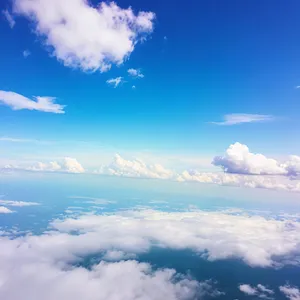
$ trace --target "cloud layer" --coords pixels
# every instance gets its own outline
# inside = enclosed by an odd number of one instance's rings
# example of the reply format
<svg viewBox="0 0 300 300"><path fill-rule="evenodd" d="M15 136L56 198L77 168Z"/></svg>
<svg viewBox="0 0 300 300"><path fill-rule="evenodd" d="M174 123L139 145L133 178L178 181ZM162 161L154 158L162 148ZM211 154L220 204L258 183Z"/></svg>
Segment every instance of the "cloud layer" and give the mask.
<svg viewBox="0 0 300 300"><path fill-rule="evenodd" d="M97 7L91 6L89 2L82 0L63 1L59 0L14 0L14 12L27 18L32 21L35 27L35 32L44 39L45 44L52 48L52 54L67 67L78 68L84 71L94 71L99 70L103 72L108 70L112 64L121 64L134 50L136 44L148 34L153 31L153 21L155 17L155 13L141 11L135 14L131 8L123 9L113 2L100 2Z"/></svg>
<svg viewBox="0 0 300 300"><path fill-rule="evenodd" d="M2 103L3 104L10 107L14 110L21 110L25 109L30 110L34 110L52 113L63 114L64 112L64 106L59 104L55 104L55 98L53 97L42 97L38 96L33 98L36 100L32 100L24 96L14 92L8 91L0 91L0 104Z"/></svg>
<svg viewBox="0 0 300 300"><path fill-rule="evenodd" d="M63 238L66 252L70 251L77 256L114 250L135 254L147 251L153 246L180 250L189 248L208 260L216 260L233 258L240 259L252 266L271 267L297 263L297 257L300 253L300 225L297 221L287 220L281 221L271 218L266 218L258 216L251 216L244 213L236 215L225 212L192 211L188 212L163 212L151 210L117 212L113 215L84 215L76 219L70 218L62 220L57 220L52 223L53 227L66 234ZM61 244L61 239L55 236L48 236L46 246L53 250ZM79 235L68 235L77 231Z"/></svg>

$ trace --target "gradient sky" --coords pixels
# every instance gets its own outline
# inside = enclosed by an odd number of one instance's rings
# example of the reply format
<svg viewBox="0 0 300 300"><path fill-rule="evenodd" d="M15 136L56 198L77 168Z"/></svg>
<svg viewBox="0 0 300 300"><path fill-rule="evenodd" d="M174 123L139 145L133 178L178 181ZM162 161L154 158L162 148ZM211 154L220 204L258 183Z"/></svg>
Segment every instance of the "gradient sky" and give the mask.
<svg viewBox="0 0 300 300"><path fill-rule="evenodd" d="M299 65L300 37L298 12L300 5L298 1L283 2L279 1L191 1L170 6L167 2L155 1L142 2L133 0L116 2L122 8L132 7L135 13L139 11L155 12L154 29L142 43L138 43L129 57L121 65L115 65L107 72L86 72L79 68L67 67L57 60L51 48L44 45L45 37L36 35L34 23L22 15L13 14L12 1L1 1L0 33L2 44L0 51L0 90L11 91L32 99L32 96L56 96L56 102L65 106L65 115L26 110L13 110L8 106L0 105L1 125L0 129L1 143L0 152L3 160L18 159L49 159L67 156L82 158L84 151L86 164L93 165L97 159L96 166L116 152L149 157L186 157L207 168L213 156L222 154L231 143L238 142L245 144L253 151L274 157L282 157L300 152L300 142L297 138L300 128L298 114L300 106L298 86L300 82ZM261 115L268 119L264 121L222 125L225 116L232 114ZM140 69L145 78L134 78L127 75L129 68ZM110 78L124 77L124 82L115 88L107 83ZM6 12L10 12L15 23L12 28L7 20ZM11 139L30 140L17 143Z"/></svg>

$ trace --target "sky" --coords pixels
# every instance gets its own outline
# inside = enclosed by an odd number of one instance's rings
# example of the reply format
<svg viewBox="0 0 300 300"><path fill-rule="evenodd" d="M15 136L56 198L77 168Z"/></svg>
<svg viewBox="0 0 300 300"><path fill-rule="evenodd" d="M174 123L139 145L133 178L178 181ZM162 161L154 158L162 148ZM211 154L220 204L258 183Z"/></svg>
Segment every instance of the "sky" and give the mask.
<svg viewBox="0 0 300 300"><path fill-rule="evenodd" d="M198 300L215 299L226 300L277 299L300 300L300 212L299 208L300 186L300 121L298 115L300 107L300 36L299 1L259 0L193 1L183 2L122 0L114 2L78 0L1 0L0 8L0 298L11 300L27 299L104 300Z"/></svg>

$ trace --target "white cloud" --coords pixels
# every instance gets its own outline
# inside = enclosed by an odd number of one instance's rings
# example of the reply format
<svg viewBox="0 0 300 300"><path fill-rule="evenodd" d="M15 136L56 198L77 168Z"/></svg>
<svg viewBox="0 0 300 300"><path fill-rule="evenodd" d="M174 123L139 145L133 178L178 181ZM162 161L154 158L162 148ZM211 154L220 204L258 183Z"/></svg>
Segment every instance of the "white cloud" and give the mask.
<svg viewBox="0 0 300 300"><path fill-rule="evenodd" d="M5 207L1 206L0 207L0 214L5 214L12 213L14 212L9 209Z"/></svg>
<svg viewBox="0 0 300 300"><path fill-rule="evenodd" d="M0 204L2 205L9 206L17 207L32 206L40 205L39 203L33 202L16 201L8 200L0 200Z"/></svg>
<svg viewBox="0 0 300 300"><path fill-rule="evenodd" d="M14 19L8 10L4 10L3 13L3 14L7 21L11 29L12 28L14 27L16 22L15 21Z"/></svg>
<svg viewBox="0 0 300 300"><path fill-rule="evenodd" d="M108 250L104 255L102 258L107 261L117 261L124 260L133 259L137 256L134 254L126 253L122 251L116 250Z"/></svg>
<svg viewBox="0 0 300 300"><path fill-rule="evenodd" d="M87 299L92 300L129 300L133 299L150 300L168 299L173 300L184 300L201 299L208 294L213 297L221 295L221 292L213 288L214 283L210 280L198 282L171 269L164 269L154 270L149 263L140 263L133 260L113 262L91 262L90 269L80 266L87 254L100 254L105 245L107 236L93 238L90 233L86 233L77 235L61 232L48 231L40 235L31 234L15 238L2 236L0 242L1 249L0 256L0 281L1 285L0 294L1 299L17 300L21 298L35 300L43 299L48 300L58 299L73 300ZM110 250L103 254L113 259L124 258L121 252ZM110 236L111 241L116 237Z"/></svg>
<svg viewBox="0 0 300 300"><path fill-rule="evenodd" d="M58 162L56 161L48 162L50 163L38 162L33 165L25 166L9 165L5 167L5 169L18 170L34 171L47 172L57 172L78 173L84 173L85 171L81 164L74 158L69 157L65 157L62 161Z"/></svg>
<svg viewBox="0 0 300 300"><path fill-rule="evenodd" d="M147 164L142 161L138 159L131 160L127 160L122 157L118 154L116 154L112 162L108 165L101 168L97 173L110 175L130 177L150 178L165 179L172 179L175 174L173 171L166 169L160 164Z"/></svg>
<svg viewBox="0 0 300 300"><path fill-rule="evenodd" d="M8 137L2 136L4 137L0 137L0 141L7 142L25 143L30 142L37 142L37 140L28 139L24 139L16 138Z"/></svg>
<svg viewBox="0 0 300 300"><path fill-rule="evenodd" d="M128 69L128 74L133 77L138 78L144 78L144 76L141 72L140 69L135 69L132 68Z"/></svg>
<svg viewBox="0 0 300 300"><path fill-rule="evenodd" d="M136 89L136 86L134 85L133 84L132 89Z"/></svg>
<svg viewBox="0 0 300 300"><path fill-rule="evenodd" d="M230 259L234 258L239 259L252 266L269 267L278 267L286 264L297 263L297 257L300 253L300 223L289 219L283 220L278 220L274 218L248 215L243 212L236 214L232 214L228 212L211 212L195 210L187 212L165 212L149 210L122 211L112 215L84 215L80 217L53 221L52 226L62 232L71 233L59 239L56 235L47 236L47 251L55 251L56 247L61 247L61 239L64 241L64 248L57 254L64 255L70 251L75 256L87 255L104 251L114 250L132 254L136 254L149 251L153 246L180 250L191 249L201 256L210 260ZM78 236L71 235L72 232L80 232Z"/></svg>
<svg viewBox="0 0 300 300"><path fill-rule="evenodd" d="M23 53L24 58L27 58L30 54L31 56L31 52L28 50L24 50Z"/></svg>
<svg viewBox="0 0 300 300"><path fill-rule="evenodd" d="M259 122L270 121L274 120L274 117L270 115L249 114L228 114L224 116L224 121L222 122L210 122L217 125L235 125L239 124L248 123Z"/></svg>
<svg viewBox="0 0 300 300"><path fill-rule="evenodd" d="M56 113L60 114L64 113L64 109L63 111L64 106L55 103L55 98L53 97L42 97L38 96L33 98L36 100L32 100L28 98L14 92L8 91L1 91L0 89L0 105L1 103L10 107L14 110L20 110L24 109L41 111L45 112Z"/></svg>
<svg viewBox="0 0 300 300"><path fill-rule="evenodd" d="M221 166L225 172L230 173L244 174L261 175L287 175L294 176L300 174L300 157L295 155L290 156L289 160L282 163L274 159L266 157L262 154L251 153L248 147L245 145L237 142L237 143L230 145L226 152L224 156L217 156L214 158L212 163L216 166Z"/></svg>
<svg viewBox="0 0 300 300"><path fill-rule="evenodd" d="M296 192L300 192L300 180L290 180L287 178L280 176L259 176L222 173L220 172L202 172L195 170L184 171L180 173L167 169L159 164L148 164L139 159L127 160L117 154L116 154L113 160L110 164L101 167L100 170L95 171L94 173L116 176L143 178L150 178L174 180L181 182L189 181L190 182L209 183L221 185L251 188L258 188Z"/></svg>
<svg viewBox="0 0 300 300"><path fill-rule="evenodd" d="M222 173L218 173L200 172L196 170L189 170L181 173L177 178L178 181L186 181L204 183L209 183L227 186L232 186L250 188L261 188L266 189L286 191L293 192L300 192L300 180L290 180L287 178L283 178L279 176L264 176L246 175L234 174Z"/></svg>
<svg viewBox="0 0 300 300"><path fill-rule="evenodd" d="M121 64L133 52L136 45L141 39L145 39L145 36L153 31L153 21L155 17L155 13L142 11L135 14L131 8L123 9L113 2L107 3L102 1L94 8L88 1L82 0L63 1L59 0L14 0L14 12L24 16L31 20L35 26L35 32L45 39L45 44L51 47L53 55L66 66L74 68L78 68L84 71L94 71L99 70L103 72L108 70L112 64Z"/></svg>
<svg viewBox="0 0 300 300"><path fill-rule="evenodd" d="M240 291L241 291L246 294L249 295L256 295L257 291L256 289L252 287L248 284L241 284L239 287Z"/></svg>
<svg viewBox="0 0 300 300"><path fill-rule="evenodd" d="M279 286L280 291L289 299L292 300L300 300L300 289L296 287L293 287L289 285Z"/></svg>
<svg viewBox="0 0 300 300"><path fill-rule="evenodd" d="M274 291L270 289L261 284L259 284L255 287L250 286L252 285L246 284L240 284L239 287L240 291L250 296L256 296L260 298L268 299L272 299L271 295L275 294L274 293Z"/></svg>
<svg viewBox="0 0 300 300"><path fill-rule="evenodd" d="M124 82L123 79L123 77L116 77L118 78L113 78L106 81L107 83L108 84L114 86L114 88L118 87L120 84Z"/></svg>

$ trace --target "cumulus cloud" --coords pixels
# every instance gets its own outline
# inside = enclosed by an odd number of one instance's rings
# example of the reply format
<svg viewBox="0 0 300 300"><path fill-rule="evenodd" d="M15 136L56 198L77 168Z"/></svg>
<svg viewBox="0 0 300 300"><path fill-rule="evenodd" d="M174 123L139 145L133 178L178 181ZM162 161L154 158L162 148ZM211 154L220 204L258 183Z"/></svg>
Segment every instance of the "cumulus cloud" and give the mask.
<svg viewBox="0 0 300 300"><path fill-rule="evenodd" d="M19 201L5 200L1 200L0 198L0 204L2 205L9 206L20 207L29 206L33 206L40 205L39 203L35 202L29 202Z"/></svg>
<svg viewBox="0 0 300 300"><path fill-rule="evenodd" d="M78 173L84 173L85 171L81 164L74 158L69 157L65 157L61 162L54 161L46 163L42 162L38 162L35 164L27 166L19 166L9 165L5 166L5 169L16 170L34 171L39 172L37 171L44 172L57 172Z"/></svg>
<svg viewBox="0 0 300 300"><path fill-rule="evenodd" d="M133 77L138 78L144 78L144 75L142 74L140 69L135 69L132 68L128 69L128 74Z"/></svg>
<svg viewBox="0 0 300 300"><path fill-rule="evenodd" d="M55 101L56 98L52 97L42 97L38 96L33 100L30 99L24 96L14 92L8 91L1 91L0 89L0 104L2 103L3 104L10 107L14 110L20 110L25 109L30 110L34 110L53 113L62 114L64 113L64 106L59 104L56 104Z"/></svg>
<svg viewBox="0 0 300 300"><path fill-rule="evenodd" d="M166 169L160 164L147 164L141 160L137 159L131 160L127 160L122 157L118 154L116 154L112 162L108 165L101 168L97 173L102 174L119 176L132 177L148 178L165 179L170 179L174 177L175 173L170 170Z"/></svg>
<svg viewBox="0 0 300 300"><path fill-rule="evenodd" d="M135 210L131 211L118 212L112 215L84 215L75 219L69 218L52 222L51 227L68 234L61 239L55 235L47 236L47 245L55 252L56 247L61 247L62 239L66 248L61 254L72 252L76 257L110 250L121 251L125 253L136 254L149 251L153 246L180 250L191 249L209 261L234 258L239 259L252 266L269 267L277 267L290 263L297 264L297 257L300 253L300 225L298 221L287 219L281 220L248 215L242 211L240 214L231 214L227 212L211 212L196 210L185 212L164 212L152 210ZM78 235L70 235L75 232L81 233Z"/></svg>
<svg viewBox="0 0 300 300"><path fill-rule="evenodd" d="M156 15L152 12L139 11L136 15L131 8L123 9L113 2L101 2L94 8L88 1L82 0L65 1L57 0L14 0L14 12L27 18L32 21L35 27L35 32L44 39L45 44L52 49L52 54L67 67L78 68L84 71L94 71L99 70L103 72L108 70L112 64L121 64L134 50L137 43L142 40L153 31L153 22Z"/></svg>
<svg viewBox="0 0 300 300"><path fill-rule="evenodd" d="M270 115L249 114L248 114L228 114L224 116L224 121L220 122L212 122L213 124L220 125L226 125L224 126L235 125L245 123L262 122L266 121L270 121L274 120L274 117Z"/></svg>
<svg viewBox="0 0 300 300"><path fill-rule="evenodd" d="M7 21L11 29L12 28L15 26L15 21L13 17L9 11L8 10L4 10L3 13L3 14Z"/></svg>
<svg viewBox="0 0 300 300"><path fill-rule="evenodd" d="M117 88L120 84L124 82L123 79L123 77L116 77L118 78L113 78L106 81L107 83L107 84L111 85L115 88Z"/></svg>
<svg viewBox="0 0 300 300"><path fill-rule="evenodd" d="M275 159L269 158L261 154L251 153L248 147L245 145L237 142L237 143L230 145L226 152L224 156L217 156L214 158L212 163L216 166L219 166L223 168L225 172L230 173L244 174L257 175L298 175L300 172L300 157L295 155L290 156L289 160L281 163Z"/></svg>
<svg viewBox="0 0 300 300"><path fill-rule="evenodd" d="M292 300L300 300L300 289L296 287L293 287L289 285L279 286L280 291L289 299Z"/></svg>
<svg viewBox="0 0 300 300"><path fill-rule="evenodd" d="M260 298L271 298L270 296L274 294L274 291L268 288L261 284L259 284L255 287L250 286L252 285L246 284L240 284L239 287L240 291L250 296L256 296Z"/></svg>
<svg viewBox="0 0 300 300"><path fill-rule="evenodd" d="M0 206L0 214L5 214L12 213L14 212L9 209L3 206Z"/></svg>

